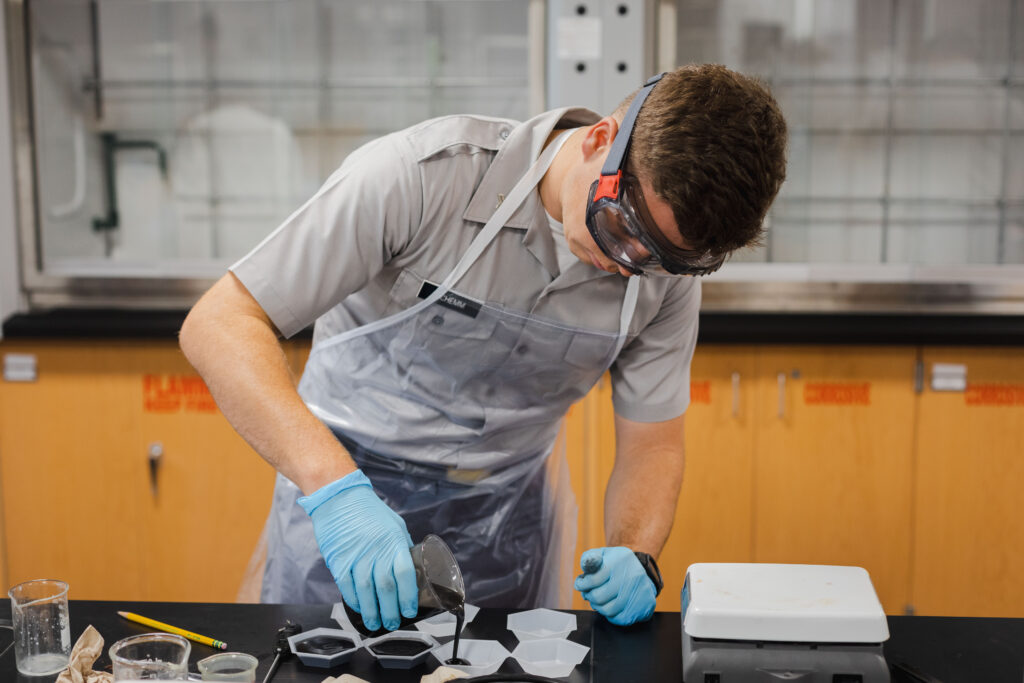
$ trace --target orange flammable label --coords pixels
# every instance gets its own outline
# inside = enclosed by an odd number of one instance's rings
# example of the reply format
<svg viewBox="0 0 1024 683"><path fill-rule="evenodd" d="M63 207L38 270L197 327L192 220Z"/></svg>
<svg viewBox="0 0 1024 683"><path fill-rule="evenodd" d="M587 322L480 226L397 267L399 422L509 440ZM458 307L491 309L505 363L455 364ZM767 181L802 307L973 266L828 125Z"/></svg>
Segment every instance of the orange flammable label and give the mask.
<svg viewBox="0 0 1024 683"><path fill-rule="evenodd" d="M710 380L704 380L702 381L691 381L690 386L690 395L691 403L698 404L711 404L711 384Z"/></svg>
<svg viewBox="0 0 1024 683"><path fill-rule="evenodd" d="M1024 385L1002 384L969 384L965 393L965 404L975 406L1019 406L1024 405Z"/></svg>
<svg viewBox="0 0 1024 683"><path fill-rule="evenodd" d="M870 382L854 383L823 383L809 382L804 385L804 402L808 405L870 405L870 392L871 386Z"/></svg>
<svg viewBox="0 0 1024 683"><path fill-rule="evenodd" d="M144 412L161 413L191 412L212 413L217 412L217 407L203 380L198 375L188 374L149 374L143 376L143 408Z"/></svg>

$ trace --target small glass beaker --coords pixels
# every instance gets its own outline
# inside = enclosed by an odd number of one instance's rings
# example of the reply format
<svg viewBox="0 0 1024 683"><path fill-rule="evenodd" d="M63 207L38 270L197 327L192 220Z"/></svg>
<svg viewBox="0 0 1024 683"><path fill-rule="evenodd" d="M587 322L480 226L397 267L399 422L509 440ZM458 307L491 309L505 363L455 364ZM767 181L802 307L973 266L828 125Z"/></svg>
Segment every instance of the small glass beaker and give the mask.
<svg viewBox="0 0 1024 683"><path fill-rule="evenodd" d="M129 637L118 641L112 645L109 652L113 667L113 681L168 680L187 680L190 645L186 639L177 635L165 633L149 633Z"/></svg>
<svg viewBox="0 0 1024 683"><path fill-rule="evenodd" d="M414 565L418 589L418 611L416 616L412 618L401 617L400 628L416 621L449 611L461 609L465 601L465 589L461 572L456 559L447 544L437 535L429 534L418 544L409 549ZM382 627L371 631L365 626L360 615L342 600L347 615L350 621L360 634L372 637L389 632Z"/></svg>
<svg viewBox="0 0 1024 683"><path fill-rule="evenodd" d="M68 584L62 581L45 579L24 582L10 589L9 596L11 600L16 666L19 672L27 676L51 675L60 672L68 665L71 650L70 625L68 606Z"/></svg>
<svg viewBox="0 0 1024 683"><path fill-rule="evenodd" d="M245 653L235 652L227 652L213 655L197 662L197 666L203 681L227 681L237 683L254 683L258 661L256 657Z"/></svg>

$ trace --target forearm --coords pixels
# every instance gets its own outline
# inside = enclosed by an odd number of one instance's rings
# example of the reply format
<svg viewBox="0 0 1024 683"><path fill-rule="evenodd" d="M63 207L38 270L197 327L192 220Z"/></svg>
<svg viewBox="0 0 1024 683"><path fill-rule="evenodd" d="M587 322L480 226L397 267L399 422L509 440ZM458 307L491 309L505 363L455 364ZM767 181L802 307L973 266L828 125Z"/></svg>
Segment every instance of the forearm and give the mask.
<svg viewBox="0 0 1024 683"><path fill-rule="evenodd" d="M228 274L214 285L189 313L181 330L180 339L182 351L203 378L222 412L239 434L276 469L293 481L306 495L354 470L355 466L348 454L329 430L308 410L298 393L274 327L255 301L233 275Z"/></svg>
<svg viewBox="0 0 1024 683"><path fill-rule="evenodd" d="M605 493L605 519L606 539L608 546L624 546L658 557L671 531L684 472L683 417L663 423L644 424L627 421L616 416L616 461Z"/></svg>

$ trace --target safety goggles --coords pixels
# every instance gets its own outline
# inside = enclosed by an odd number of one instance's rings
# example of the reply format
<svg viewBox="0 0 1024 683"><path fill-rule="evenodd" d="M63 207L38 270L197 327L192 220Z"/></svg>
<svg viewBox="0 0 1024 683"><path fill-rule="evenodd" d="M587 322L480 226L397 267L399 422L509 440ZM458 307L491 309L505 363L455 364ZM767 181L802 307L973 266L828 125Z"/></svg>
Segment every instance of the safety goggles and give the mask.
<svg viewBox="0 0 1024 683"><path fill-rule="evenodd" d="M650 78L632 102L614 140L599 177L590 188L586 218L586 224L591 235L603 253L629 272L638 275L674 276L681 275L704 275L716 271L724 262L726 254L717 255L681 248L669 241L658 228L646 205L639 180L623 170L637 114L651 91L664 74Z"/></svg>

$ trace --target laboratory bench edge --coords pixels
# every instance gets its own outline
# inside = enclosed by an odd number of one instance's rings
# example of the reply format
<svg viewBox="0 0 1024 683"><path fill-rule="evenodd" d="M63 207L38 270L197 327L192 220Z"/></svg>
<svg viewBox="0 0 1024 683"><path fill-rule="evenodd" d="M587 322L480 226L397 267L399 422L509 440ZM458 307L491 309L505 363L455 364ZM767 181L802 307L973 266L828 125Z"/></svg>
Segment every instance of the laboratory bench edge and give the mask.
<svg viewBox="0 0 1024 683"><path fill-rule="evenodd" d="M289 619L306 629L337 626L330 618L331 605L304 605L90 601L71 600L70 607L72 643L90 624L105 638L103 653L94 668L109 671L108 649L115 640L152 630L117 616L117 610L133 612L228 642L228 650L247 652L259 658L256 681L262 681L271 664L275 633ZM883 647L889 664L904 663L942 683L1020 683L1024 678L1024 619L957 617L888 616L890 637ZM573 683L681 682L681 628L679 612L657 612L649 622L626 628L616 627L591 611L575 611L579 626L568 638L592 648L586 658L565 681ZM332 669L310 668L291 657L285 659L272 681L276 683L318 683L327 677L350 673L372 682L399 683L417 681L436 666L433 660L407 671L381 669L365 650L359 650L349 663ZM463 638L496 638L511 652L517 640L506 628L507 609L483 609L464 632ZM0 680L24 683L50 683L56 676L27 678L16 674L13 648L0 655ZM196 662L218 651L193 641L189 669L194 672ZM499 671L517 674L520 669L514 659L507 659ZM10 604L0 602L0 618L10 618ZM892 681L912 680L897 673ZM0 635L6 644L10 635Z"/></svg>
<svg viewBox="0 0 1024 683"><path fill-rule="evenodd" d="M700 313L698 344L783 344L1024 346L1024 315L972 314L785 312L780 313L704 311ZM176 339L187 310L165 310L60 308L12 315L2 323L3 339ZM303 337L312 336L310 328L299 334Z"/></svg>

